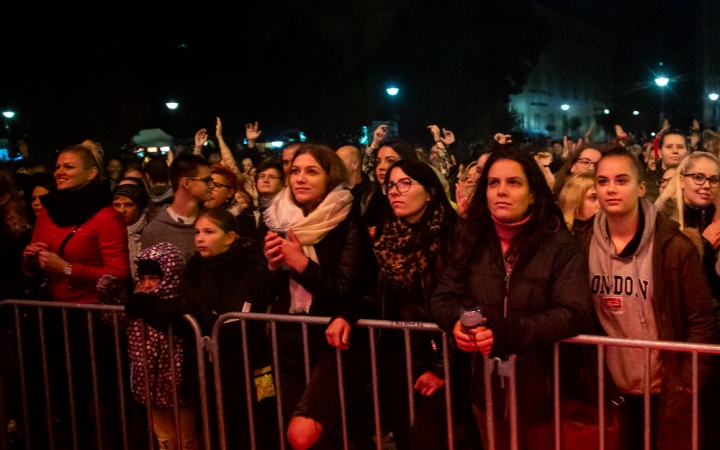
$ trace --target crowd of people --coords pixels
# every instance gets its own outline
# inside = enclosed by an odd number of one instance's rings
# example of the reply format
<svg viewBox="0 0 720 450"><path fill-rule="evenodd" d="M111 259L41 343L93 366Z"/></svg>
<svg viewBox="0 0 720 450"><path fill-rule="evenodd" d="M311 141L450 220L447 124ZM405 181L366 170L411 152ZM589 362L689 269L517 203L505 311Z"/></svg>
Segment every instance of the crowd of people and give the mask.
<svg viewBox="0 0 720 450"><path fill-rule="evenodd" d="M688 136L667 126L644 146L617 126L616 138L603 143L541 140L516 142L502 132L474 148L470 158L461 158L453 132L429 125L434 144L429 150L387 137L387 126L378 127L367 147L290 143L276 156L255 145L261 133L257 123L246 125L247 147L239 157L225 142L219 117L214 130L220 152L207 154L208 130L198 130L193 151L140 161L104 160L101 144L88 141L61 150L53 172L26 163L19 172L0 167L0 232L1 298L125 305L121 326L126 330L124 372L135 403L151 407L129 410L149 421L160 448L201 448L196 339L183 315L192 314L209 337L219 316L231 311L330 317L328 326L308 329L310 376L307 381L302 328L294 323L277 323L278 366L273 368L269 330L262 322L227 323L219 335L222 393L228 448L244 448L249 438L243 360L247 358L257 389L252 394L258 448L277 447L277 423L272 384L280 383L288 444L294 449L337 448L341 418L340 384L355 448L374 448L373 437L368 333L353 326L360 318L436 323L451 339L447 349L435 333L413 333L410 343L414 420L411 425L403 331L385 329L375 335L382 427L399 449L446 449L445 372L452 372L456 428L469 449L487 445L485 395L493 395L497 445L509 447L508 391L502 375L494 373L489 394L483 381L482 354L503 359L516 354L520 449L554 449L552 344L579 334L709 344L718 342L718 309L714 306L720 297L720 164L714 135L703 135L695 125ZM627 410L627 449L642 446L644 394L651 389L652 448L691 448L692 362L689 356L651 350L648 384L644 378L643 349L608 347L605 356L608 390ZM72 394L78 417L72 418L61 398L53 412L62 428L77 423L76 446L91 448L95 422L87 407L94 393L89 379L88 316L82 311L68 311L72 375L79 377ZM598 383L586 383L598 370L576 351L563 368L563 394L592 403ZM699 386L710 380L702 398L712 415L714 369L711 356L699 356ZM114 343L106 325L95 325L96 355L112 354ZM18 370L15 349L3 342L2 376ZM100 397L119 375L99 364ZM5 312L0 323L4 340L14 342L14 317ZM342 351L343 377L338 379L336 348ZM470 326L460 318L469 312L482 319ZM67 387L68 381L58 374L50 384ZM181 433L175 433L174 406L178 409ZM20 420L17 408L6 405L6 413ZM50 344L63 357L62 339Z"/></svg>

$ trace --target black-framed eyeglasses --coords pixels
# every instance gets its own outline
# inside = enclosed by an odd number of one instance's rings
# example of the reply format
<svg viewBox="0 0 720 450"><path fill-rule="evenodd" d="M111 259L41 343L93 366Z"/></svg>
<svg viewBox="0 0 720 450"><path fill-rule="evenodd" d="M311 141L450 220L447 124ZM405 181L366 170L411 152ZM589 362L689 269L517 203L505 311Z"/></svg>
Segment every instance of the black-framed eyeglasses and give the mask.
<svg viewBox="0 0 720 450"><path fill-rule="evenodd" d="M201 181L207 186L211 188L215 185L212 176L202 178L196 177L186 177L190 180L195 181Z"/></svg>
<svg viewBox="0 0 720 450"><path fill-rule="evenodd" d="M408 178L402 178L396 182L389 181L384 185L382 187L383 194L386 195L395 187L399 193L404 193L409 191L413 183L417 183L417 181L411 178L407 177Z"/></svg>
<svg viewBox="0 0 720 450"><path fill-rule="evenodd" d="M588 158L580 158L575 161L578 163L582 166L585 167L591 167L595 165L597 163Z"/></svg>
<svg viewBox="0 0 720 450"><path fill-rule="evenodd" d="M222 187L229 189L233 188L232 187L232 186L226 184L216 183L218 182L213 182L212 190L217 190L221 188Z"/></svg>
<svg viewBox="0 0 720 450"><path fill-rule="evenodd" d="M658 186L663 186L667 184L672 178L673 177L668 177L670 178L662 178L656 181Z"/></svg>
<svg viewBox="0 0 720 450"><path fill-rule="evenodd" d="M701 173L691 173L683 175L686 177L690 177L695 184L701 186L705 184L706 180L708 181L711 187L716 187L720 186L720 176L716 176L708 177Z"/></svg>

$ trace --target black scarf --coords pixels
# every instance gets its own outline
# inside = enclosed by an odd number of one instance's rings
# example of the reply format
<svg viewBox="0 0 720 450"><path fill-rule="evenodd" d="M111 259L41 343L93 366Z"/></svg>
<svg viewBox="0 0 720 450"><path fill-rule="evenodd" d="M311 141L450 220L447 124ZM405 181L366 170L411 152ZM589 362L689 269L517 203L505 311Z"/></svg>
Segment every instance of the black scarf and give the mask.
<svg viewBox="0 0 720 450"><path fill-rule="evenodd" d="M43 206L47 211L50 218L55 224L61 227L83 224L103 208L112 204L113 197L107 180L100 183L95 183L91 182L82 188L69 190L61 190L53 189L47 194L41 197L41 201Z"/></svg>

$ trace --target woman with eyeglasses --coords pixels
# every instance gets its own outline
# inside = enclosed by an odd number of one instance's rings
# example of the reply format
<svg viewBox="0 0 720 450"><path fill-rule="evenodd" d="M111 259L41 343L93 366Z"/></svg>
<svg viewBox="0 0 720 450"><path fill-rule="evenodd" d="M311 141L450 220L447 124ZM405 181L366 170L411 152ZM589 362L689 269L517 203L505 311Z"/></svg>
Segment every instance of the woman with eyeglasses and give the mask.
<svg viewBox="0 0 720 450"><path fill-rule="evenodd" d="M359 317L363 290L371 278L372 255L369 237L357 207L353 207L353 196L347 188L347 171L341 159L328 147L317 145L301 145L294 154L287 187L278 194L264 213L264 222L269 230L264 239L264 251L268 266L277 281L267 288L275 288L277 298L272 305L271 312L279 314L322 316L334 318L328 327L309 326L309 356L311 369L309 381L306 385L302 330L298 323L278 323L279 375L285 413L290 417L287 436L293 449L305 449L315 444L328 446L341 417L336 355L336 348L342 350L343 375L345 400L348 409L359 392L359 369L365 366L356 364L360 335L350 344L350 327Z"/></svg>
<svg viewBox="0 0 720 450"><path fill-rule="evenodd" d="M224 166L216 164L211 166L212 182L213 180L211 199L204 204L208 208L219 208L229 212L237 217L244 211L251 208L252 203L252 199L248 193L239 185L237 177L232 171Z"/></svg>
<svg viewBox="0 0 720 450"><path fill-rule="evenodd" d="M376 240L382 235L382 225L388 217L392 216L392 210L386 196L382 195L381 188L385 181L385 177L388 170L395 162L402 160L406 160L419 161L418 156L414 148L411 144L400 141L389 141L383 143L375 153L375 163L374 167L375 173L374 189L368 201L366 210L363 216L367 225L371 237Z"/></svg>
<svg viewBox="0 0 720 450"><path fill-rule="evenodd" d="M601 152L595 148L581 147L575 151L572 155L563 165L555 175L555 181L552 189L555 197L558 197L567 180L573 175L583 172L594 172L596 163L598 162L601 156Z"/></svg>
<svg viewBox="0 0 720 450"><path fill-rule="evenodd" d="M387 172L382 188L389 201L393 213L384 223L382 236L375 243L375 254L379 264L377 300L384 320L412 322L433 322L429 301L446 265L450 253L451 237L457 217L444 192L437 174L431 167L419 161L401 160L392 165ZM438 334L422 332L411 333L412 371L413 389L415 393L415 422L410 426L408 395L408 379L406 374L404 336L401 330L382 330L378 347L380 352L379 387L384 401L382 406L388 408L388 418L398 449L439 449L447 447L447 427L445 417L444 372L442 343Z"/></svg>
<svg viewBox="0 0 720 450"><path fill-rule="evenodd" d="M720 161L714 155L704 152L694 152L681 161L674 176L655 203L659 212L679 223L683 231L687 235L696 243L703 259L704 268L712 289L714 298L720 298L720 278L715 270L715 266L720 246L720 221L713 222L716 210L715 202L718 195L720 184Z"/></svg>

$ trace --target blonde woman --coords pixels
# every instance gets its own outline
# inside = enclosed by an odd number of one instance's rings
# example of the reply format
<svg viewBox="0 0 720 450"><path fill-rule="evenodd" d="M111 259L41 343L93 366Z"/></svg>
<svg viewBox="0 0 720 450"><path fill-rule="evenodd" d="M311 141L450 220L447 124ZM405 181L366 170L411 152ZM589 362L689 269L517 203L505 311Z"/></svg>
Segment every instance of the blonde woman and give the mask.
<svg viewBox="0 0 720 450"><path fill-rule="evenodd" d="M600 206L597 197L594 172L581 172L568 179L559 195L558 204L563 214L563 217L568 228L572 230L577 221L584 221L590 219L599 210Z"/></svg>
<svg viewBox="0 0 720 450"><path fill-rule="evenodd" d="M720 183L720 162L716 156L706 152L694 152L681 161L675 174L669 182L667 186L655 203L656 207L660 213L678 222L683 230L696 244L703 259L703 264L715 298L720 298L720 279L715 270L716 261L720 244L720 220L713 221L716 211L716 200Z"/></svg>

